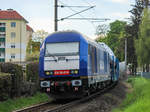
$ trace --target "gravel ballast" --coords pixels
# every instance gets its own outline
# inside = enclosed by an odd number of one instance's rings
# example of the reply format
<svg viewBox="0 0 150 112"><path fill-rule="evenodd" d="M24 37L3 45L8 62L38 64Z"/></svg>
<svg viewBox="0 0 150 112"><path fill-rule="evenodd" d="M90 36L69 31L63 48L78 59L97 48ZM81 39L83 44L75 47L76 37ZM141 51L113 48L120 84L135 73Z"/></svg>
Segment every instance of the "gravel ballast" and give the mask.
<svg viewBox="0 0 150 112"><path fill-rule="evenodd" d="M111 112L113 108L117 107L120 103L121 104L126 95L127 91L128 93L128 88L130 88L130 85L126 84L128 83L123 82L119 82L114 88L103 94L91 100L81 104L77 105L73 107L68 110L64 111L67 112Z"/></svg>

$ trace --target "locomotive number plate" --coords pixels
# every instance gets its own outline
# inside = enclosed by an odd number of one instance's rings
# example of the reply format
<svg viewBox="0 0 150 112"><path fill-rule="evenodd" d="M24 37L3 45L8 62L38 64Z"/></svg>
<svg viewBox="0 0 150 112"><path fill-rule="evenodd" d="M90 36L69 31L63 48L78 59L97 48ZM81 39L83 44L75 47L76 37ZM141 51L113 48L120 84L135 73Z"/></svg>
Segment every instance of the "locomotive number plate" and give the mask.
<svg viewBox="0 0 150 112"><path fill-rule="evenodd" d="M70 73L70 71L68 70L55 70L54 73L54 75L69 75Z"/></svg>

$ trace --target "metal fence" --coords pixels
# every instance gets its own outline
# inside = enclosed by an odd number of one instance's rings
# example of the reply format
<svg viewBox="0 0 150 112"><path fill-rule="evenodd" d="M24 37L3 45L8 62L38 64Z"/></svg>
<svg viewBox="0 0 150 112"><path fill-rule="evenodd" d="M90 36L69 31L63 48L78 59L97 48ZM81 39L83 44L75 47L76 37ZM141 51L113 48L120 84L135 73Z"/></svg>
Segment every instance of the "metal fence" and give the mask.
<svg viewBox="0 0 150 112"><path fill-rule="evenodd" d="M137 72L137 75L145 78L150 78L150 72Z"/></svg>

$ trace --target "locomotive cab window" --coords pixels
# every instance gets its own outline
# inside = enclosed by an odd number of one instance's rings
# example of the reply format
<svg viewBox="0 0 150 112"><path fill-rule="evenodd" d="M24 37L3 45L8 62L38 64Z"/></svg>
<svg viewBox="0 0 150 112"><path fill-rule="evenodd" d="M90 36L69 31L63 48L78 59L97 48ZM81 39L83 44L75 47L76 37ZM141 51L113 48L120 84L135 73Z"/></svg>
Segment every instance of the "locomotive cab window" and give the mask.
<svg viewBox="0 0 150 112"><path fill-rule="evenodd" d="M53 55L57 56L61 55L62 57L62 55L66 56L71 55L79 55L79 42L66 42L62 43L47 43L46 46L45 56L52 56L50 55L54 56Z"/></svg>

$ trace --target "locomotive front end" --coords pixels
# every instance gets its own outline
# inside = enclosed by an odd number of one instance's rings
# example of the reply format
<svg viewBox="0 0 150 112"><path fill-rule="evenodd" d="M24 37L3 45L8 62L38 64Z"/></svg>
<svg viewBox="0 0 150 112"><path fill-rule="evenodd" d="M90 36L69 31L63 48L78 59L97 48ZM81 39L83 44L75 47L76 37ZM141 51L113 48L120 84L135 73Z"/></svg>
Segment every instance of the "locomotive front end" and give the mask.
<svg viewBox="0 0 150 112"><path fill-rule="evenodd" d="M64 98L75 97L82 93L82 85L83 83L81 79L80 80L80 75L84 70L80 68L81 62L80 64L82 57L80 51L80 40L76 40L68 38L68 36L60 35L55 35L55 40L53 40L53 37L49 39L51 41L46 40L43 48L44 48L42 52L42 49L41 52L42 53L43 51L43 55L41 54L40 61L40 85L43 90L50 95L56 98Z"/></svg>

